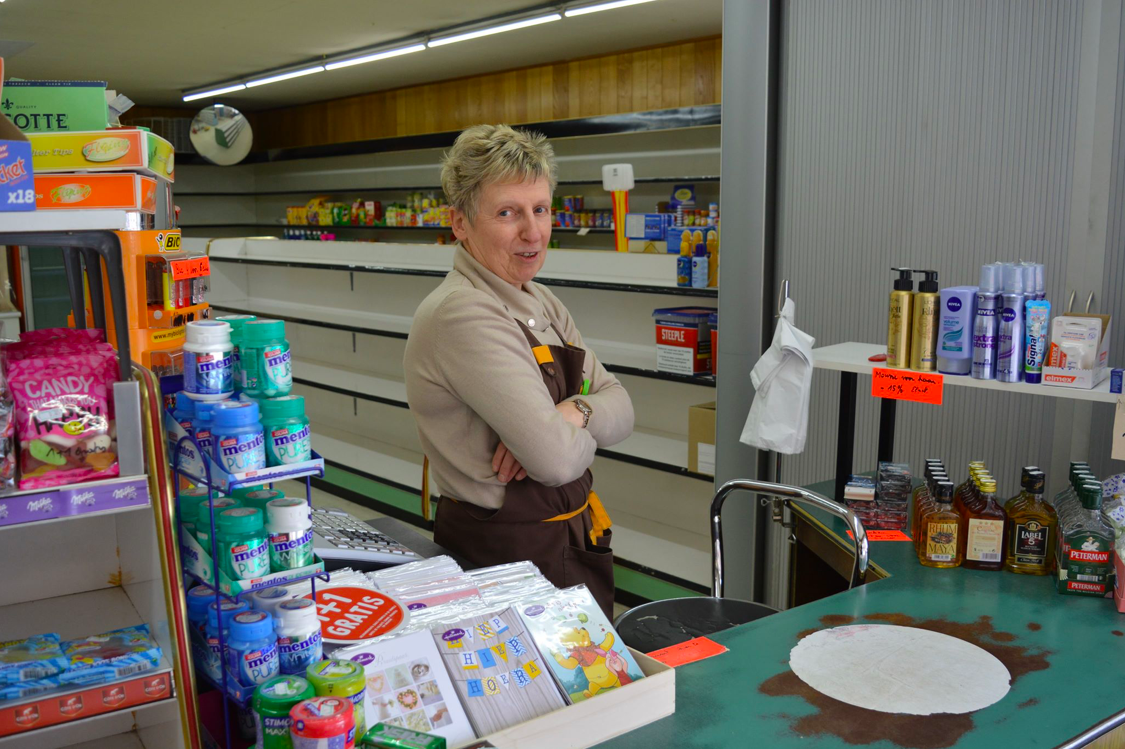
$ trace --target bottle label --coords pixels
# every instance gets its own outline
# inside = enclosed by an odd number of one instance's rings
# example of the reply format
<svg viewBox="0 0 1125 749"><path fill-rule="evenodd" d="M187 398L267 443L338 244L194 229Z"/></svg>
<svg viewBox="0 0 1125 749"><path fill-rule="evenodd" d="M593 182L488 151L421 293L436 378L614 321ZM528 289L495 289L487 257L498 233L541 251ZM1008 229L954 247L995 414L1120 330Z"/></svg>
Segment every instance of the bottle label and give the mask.
<svg viewBox="0 0 1125 749"><path fill-rule="evenodd" d="M276 571L296 569L313 563L312 529L301 532L270 533L269 542L269 555L270 567Z"/></svg>
<svg viewBox="0 0 1125 749"><path fill-rule="evenodd" d="M184 350L183 358L184 389L189 393L205 395L219 395L233 392L234 387L233 372L233 360L230 352L200 353Z"/></svg>
<svg viewBox="0 0 1125 749"><path fill-rule="evenodd" d="M975 561L988 562L1002 562L1002 555L1003 521L970 518L968 523L966 553L966 559Z"/></svg>
<svg viewBox="0 0 1125 749"><path fill-rule="evenodd" d="M292 387L291 361L291 354L288 344L270 346L263 349L262 358L264 365L260 380L260 389L267 394L288 394Z"/></svg>
<svg viewBox="0 0 1125 749"><path fill-rule="evenodd" d="M264 440L264 435L261 431L257 432L227 437L218 441L216 449L216 457L220 466L229 473L241 473L247 471L265 469L266 463Z"/></svg>
<svg viewBox="0 0 1125 749"><path fill-rule="evenodd" d="M285 465L311 460L310 424L305 423L276 428L270 431L268 437L268 456L270 465Z"/></svg>
<svg viewBox="0 0 1125 749"><path fill-rule="evenodd" d="M307 667L321 660L323 649L320 629L318 628L301 637L278 637L278 645L281 673L286 674L304 675Z"/></svg>
<svg viewBox="0 0 1125 749"><path fill-rule="evenodd" d="M242 542L230 544L228 553L234 578L242 580L252 579L264 576L270 572L268 545L264 537L247 543Z"/></svg>
<svg viewBox="0 0 1125 749"><path fill-rule="evenodd" d="M1014 528L1013 549L1014 561L1019 564L1039 566L1045 566L1047 562L1048 527L1034 520L1024 523L1016 523Z"/></svg>
<svg viewBox="0 0 1125 749"><path fill-rule="evenodd" d="M928 524L926 538L927 542L926 551L927 560L941 562L951 562L955 560L957 554L958 536L958 523L936 523L932 522Z"/></svg>
<svg viewBox="0 0 1125 749"><path fill-rule="evenodd" d="M966 337L964 328L959 324L959 320L955 318L947 318L942 321L941 351L947 353L962 353L965 349Z"/></svg>
<svg viewBox="0 0 1125 749"><path fill-rule="evenodd" d="M262 683L279 674L279 666L278 651L276 643L270 643L264 647L247 651L229 650L230 665L237 675L238 681L244 686L250 686Z"/></svg>

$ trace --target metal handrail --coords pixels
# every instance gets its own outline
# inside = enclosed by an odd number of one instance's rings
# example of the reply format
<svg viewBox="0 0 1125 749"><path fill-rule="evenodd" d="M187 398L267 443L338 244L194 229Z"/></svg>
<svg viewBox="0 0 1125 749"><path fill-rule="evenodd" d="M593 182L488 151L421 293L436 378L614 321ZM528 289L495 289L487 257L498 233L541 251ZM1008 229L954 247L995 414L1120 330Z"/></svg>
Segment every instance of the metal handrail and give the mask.
<svg viewBox="0 0 1125 749"><path fill-rule="evenodd" d="M771 496L773 501L793 501L810 505L840 517L849 525L854 539L855 556L849 589L864 582L868 566L868 540L862 523L851 510L819 494L799 487L747 479L733 479L723 484L713 498L711 509L712 562L713 567L711 595L722 599L724 592L724 582L721 510L728 495L737 489Z"/></svg>

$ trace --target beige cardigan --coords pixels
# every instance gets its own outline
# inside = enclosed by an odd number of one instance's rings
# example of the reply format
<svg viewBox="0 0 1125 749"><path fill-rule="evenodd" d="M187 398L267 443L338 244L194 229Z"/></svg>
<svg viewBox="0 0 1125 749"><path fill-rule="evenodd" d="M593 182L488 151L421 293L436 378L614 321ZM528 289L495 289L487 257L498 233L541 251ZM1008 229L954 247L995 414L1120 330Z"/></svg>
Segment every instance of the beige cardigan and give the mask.
<svg viewBox="0 0 1125 749"><path fill-rule="evenodd" d="M486 269L461 247L456 249L453 268L442 284L423 301L415 314L404 357L407 399L440 493L488 508L501 507L506 487L492 470L491 461L499 441L503 441L532 478L546 485L560 485L578 478L593 463L596 447L616 444L632 434L634 415L630 398L618 380L587 350L583 377L591 380L590 394L583 397L594 410L586 430L570 425L556 410L526 338L514 318L522 320L545 346L562 344L549 325L553 323L572 344L586 348L568 310L545 286L532 282L518 289Z"/></svg>

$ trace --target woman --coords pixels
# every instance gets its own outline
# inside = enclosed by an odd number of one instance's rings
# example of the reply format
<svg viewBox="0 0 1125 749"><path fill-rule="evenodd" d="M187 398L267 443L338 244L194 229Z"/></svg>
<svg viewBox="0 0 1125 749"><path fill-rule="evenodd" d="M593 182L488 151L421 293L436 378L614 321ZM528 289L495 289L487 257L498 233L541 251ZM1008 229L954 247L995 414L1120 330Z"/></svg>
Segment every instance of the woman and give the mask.
<svg viewBox="0 0 1125 749"><path fill-rule="evenodd" d="M609 520L592 490L591 466L597 448L623 441L633 430L633 408L627 392L585 346L568 310L547 288L532 281L542 267L551 233L551 202L556 182L553 150L544 137L503 126L479 125L463 131L443 161L442 186L451 205L452 229L458 240L452 273L417 309L406 348L404 364L408 402L441 494L434 541L480 566L530 560L558 587L585 583L608 615L612 615L613 578Z"/></svg>

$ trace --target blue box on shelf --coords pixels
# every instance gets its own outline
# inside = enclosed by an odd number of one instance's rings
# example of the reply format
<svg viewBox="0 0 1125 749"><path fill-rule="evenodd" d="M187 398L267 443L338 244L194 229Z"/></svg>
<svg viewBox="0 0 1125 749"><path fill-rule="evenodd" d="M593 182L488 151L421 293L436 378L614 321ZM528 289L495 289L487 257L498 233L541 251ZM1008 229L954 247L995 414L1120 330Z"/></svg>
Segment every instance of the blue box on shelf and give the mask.
<svg viewBox="0 0 1125 749"><path fill-rule="evenodd" d="M1117 368L1111 370L1110 379L1110 392L1119 394L1123 392L1123 379L1125 379L1125 369Z"/></svg>
<svg viewBox="0 0 1125 749"><path fill-rule="evenodd" d="M4 115L0 113L0 212L18 212L34 211L36 207L31 145L28 138Z"/></svg>
<svg viewBox="0 0 1125 749"><path fill-rule="evenodd" d="M673 214L649 213L628 213L625 218L625 235L627 239L664 240L666 236L666 230L674 218Z"/></svg>

